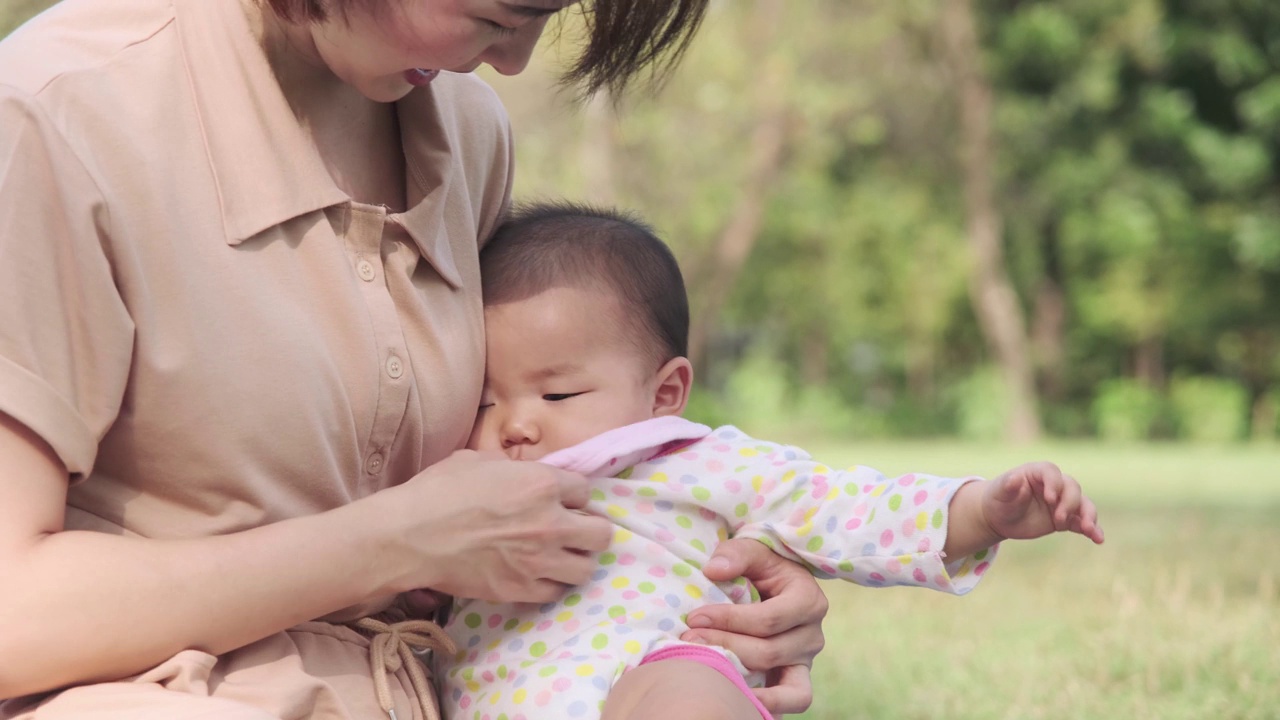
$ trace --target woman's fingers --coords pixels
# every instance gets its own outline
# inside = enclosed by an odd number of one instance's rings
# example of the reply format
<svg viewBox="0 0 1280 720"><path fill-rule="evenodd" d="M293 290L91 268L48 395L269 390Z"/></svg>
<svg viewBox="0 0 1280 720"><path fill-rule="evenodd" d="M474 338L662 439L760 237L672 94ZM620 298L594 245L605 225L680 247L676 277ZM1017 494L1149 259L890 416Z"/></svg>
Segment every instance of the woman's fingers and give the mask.
<svg viewBox="0 0 1280 720"><path fill-rule="evenodd" d="M690 626L707 627L765 637L804 624L819 624L827 611L827 601L819 586L807 569L774 553L762 543L752 539L740 538L721 542L703 569L704 575L713 581L723 582L746 576L767 601L758 605L709 605L689 612ZM762 613L761 617L744 616L738 611L748 609Z"/></svg>
<svg viewBox="0 0 1280 720"><path fill-rule="evenodd" d="M753 665L757 669L768 669L778 665L808 662L823 646L820 624L827 610L827 600L820 590L810 592L798 587L762 602L742 605L723 603L707 605L689 613L690 632L693 638L703 638L707 632L718 632L717 637L736 636L771 641L795 630L806 630L806 644L795 651L770 653L770 660L763 660ZM788 644L787 650L798 647ZM722 642L710 642L717 645Z"/></svg>
<svg viewBox="0 0 1280 720"><path fill-rule="evenodd" d="M824 644L821 622L828 608L827 599L810 573L802 567L777 555L756 540L736 539L721 543L703 570L708 579L721 582L745 576L760 591L764 601L746 605L724 604L707 605L689 612L688 622L692 629L682 635L682 640L724 647L735 653L747 668L771 672L773 676L787 681L768 694L767 706L778 712L797 712L807 707L811 699L807 668ZM792 666L801 666L804 672L786 669Z"/></svg>
<svg viewBox="0 0 1280 720"><path fill-rule="evenodd" d="M563 507L571 509L581 509L586 506L590 498L590 490L588 482L584 476L548 466L540 465L535 467L545 468L555 474L560 490L560 502Z"/></svg>
<svg viewBox="0 0 1280 720"><path fill-rule="evenodd" d="M436 587L451 594L499 601L542 602L559 596L567 585L581 584L591 578L593 555L607 547L613 531L607 520L580 512L590 498L587 480L580 475L537 463L513 462L500 455L461 451L384 495L398 521L392 542L400 552L399 562L414 585Z"/></svg>
<svg viewBox="0 0 1280 720"><path fill-rule="evenodd" d="M776 719L785 714L794 714L806 711L812 703L813 697L810 668L805 665L793 665L781 668L777 673L770 673L770 683L768 687L753 689L753 692Z"/></svg>
<svg viewBox="0 0 1280 720"><path fill-rule="evenodd" d="M602 552L608 548L613 532L613 528L610 522L602 518L577 512L569 512L563 521L563 532L561 544L565 549L591 554Z"/></svg>
<svg viewBox="0 0 1280 720"><path fill-rule="evenodd" d="M681 637L683 641L723 647L733 652L748 669L755 671L769 671L795 665L810 666L815 656L822 650L825 641L819 624L805 624L768 637L759 637L707 628L694 629L686 632Z"/></svg>
<svg viewBox="0 0 1280 720"><path fill-rule="evenodd" d="M596 567L596 559L592 556L568 550L564 550L555 554L555 558L542 574L544 579L562 584L561 591L565 590L564 586L572 586L584 584L590 579L592 573Z"/></svg>

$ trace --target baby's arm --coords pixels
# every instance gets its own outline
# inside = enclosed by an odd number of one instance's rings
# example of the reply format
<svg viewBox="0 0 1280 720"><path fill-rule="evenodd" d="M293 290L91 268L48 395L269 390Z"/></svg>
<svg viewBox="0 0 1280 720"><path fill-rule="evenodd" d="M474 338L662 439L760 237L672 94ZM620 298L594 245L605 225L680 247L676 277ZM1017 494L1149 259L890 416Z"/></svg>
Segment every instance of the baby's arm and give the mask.
<svg viewBox="0 0 1280 720"><path fill-rule="evenodd" d="M917 473L891 479L863 465L837 474L793 448L781 448L766 462L771 472L758 482L760 496L750 505L754 509L735 532L739 537L756 537L784 555L804 562L822 574L870 585L911 584L957 593L970 592L993 558L996 544L1007 539L1030 539L1066 529L1102 543L1102 530L1097 524L1097 510L1082 492L1078 483L1049 462L1022 465L993 480L941 478Z"/></svg>
<svg viewBox="0 0 1280 720"><path fill-rule="evenodd" d="M919 585L956 593L969 592L994 557L994 546L1005 538L1034 538L1059 530L1073 530L1101 543L1101 531L1096 524L1096 511L1075 482L1049 463L1022 466L989 482L976 478L954 479L914 473L893 479L865 466L838 473L811 461L802 451L782 447L756 463L758 496L750 504L751 510L734 529L734 535L760 539L782 555L805 562L819 574L868 585Z"/></svg>
<svg viewBox="0 0 1280 720"><path fill-rule="evenodd" d="M735 468L737 477L748 477L755 495L740 507L731 529L734 536L758 539L784 557L804 563L818 576L838 578L868 586L917 585L962 595L974 587L995 555L995 549L979 549L964 555L943 552L949 533L949 506L957 491L978 478L958 479L919 474L890 478L865 465L839 472L811 460L802 450L742 438L741 442L758 451L748 466Z"/></svg>

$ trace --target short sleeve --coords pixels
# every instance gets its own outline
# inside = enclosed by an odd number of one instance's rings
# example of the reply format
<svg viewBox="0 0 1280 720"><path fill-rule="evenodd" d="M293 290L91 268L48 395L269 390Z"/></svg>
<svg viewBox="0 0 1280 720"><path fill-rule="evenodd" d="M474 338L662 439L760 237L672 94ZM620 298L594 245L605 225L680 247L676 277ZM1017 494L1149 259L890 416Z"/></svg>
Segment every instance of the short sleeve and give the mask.
<svg viewBox="0 0 1280 720"><path fill-rule="evenodd" d="M479 211L477 226L480 248L488 241L511 207L515 170L514 138L508 114L496 92L484 81L473 75L462 75L454 86L458 92L456 103L458 107L472 109L459 121L466 125L466 144L461 160L467 167L468 177L483 179L473 190L480 194L472 199Z"/></svg>
<svg viewBox="0 0 1280 720"><path fill-rule="evenodd" d="M105 200L89 172L33 97L0 85L0 391L0 410L30 428L53 448L72 476L85 477L93 467L99 442L119 413L132 355L133 322L115 285L108 247L108 216Z"/></svg>

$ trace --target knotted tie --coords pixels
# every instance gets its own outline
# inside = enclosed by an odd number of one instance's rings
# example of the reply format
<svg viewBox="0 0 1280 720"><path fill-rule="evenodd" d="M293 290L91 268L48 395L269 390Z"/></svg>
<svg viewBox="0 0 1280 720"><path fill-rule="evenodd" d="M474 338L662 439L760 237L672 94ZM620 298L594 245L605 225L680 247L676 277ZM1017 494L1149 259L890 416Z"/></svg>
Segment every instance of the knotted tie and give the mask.
<svg viewBox="0 0 1280 720"><path fill-rule="evenodd" d="M379 704L392 720L397 720L388 679L388 672L396 672L402 667L406 669L423 717L427 720L441 720L432 689L422 664L413 651L437 650L453 655L457 648L438 624L425 620L410 620L388 623L370 618L363 618L349 623L354 627L364 631L370 635L370 657L374 686Z"/></svg>

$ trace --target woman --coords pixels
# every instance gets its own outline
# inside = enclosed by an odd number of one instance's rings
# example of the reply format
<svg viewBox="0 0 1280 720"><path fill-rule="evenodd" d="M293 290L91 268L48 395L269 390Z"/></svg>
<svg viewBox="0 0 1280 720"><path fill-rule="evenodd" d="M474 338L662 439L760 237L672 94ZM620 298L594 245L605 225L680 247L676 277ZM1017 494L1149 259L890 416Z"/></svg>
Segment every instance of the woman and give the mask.
<svg viewBox="0 0 1280 720"><path fill-rule="evenodd" d="M222 718L428 717L435 710L410 651L433 646L419 588L496 600L541 602L588 578L594 553L609 541L606 522L574 512L588 497L583 477L462 451L480 393L484 357L476 251L510 197L511 151L505 116L495 96L468 72L485 62L506 75L522 71L545 25L570 0L269 0L67 0L0 43L0 531L0 694L0 717L44 718L210 714ZM820 646L825 600L807 574L748 542L726 544L706 572L725 579L744 572L774 599L754 607L709 607L690 618L691 638L726 645L755 668L779 667L784 681L761 695L774 712L800 711L809 701L807 666ZM638 70L681 49L702 18L706 0L595 0L589 41L571 76L589 89L621 85Z"/></svg>

